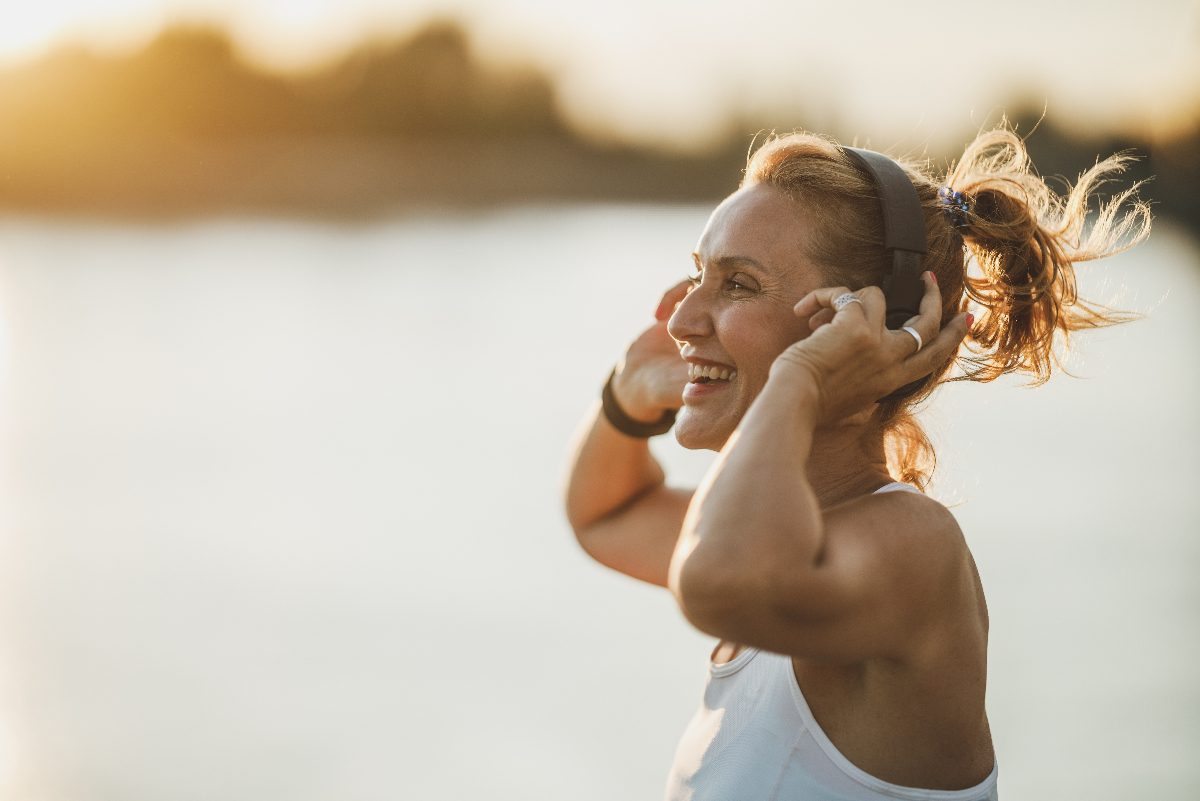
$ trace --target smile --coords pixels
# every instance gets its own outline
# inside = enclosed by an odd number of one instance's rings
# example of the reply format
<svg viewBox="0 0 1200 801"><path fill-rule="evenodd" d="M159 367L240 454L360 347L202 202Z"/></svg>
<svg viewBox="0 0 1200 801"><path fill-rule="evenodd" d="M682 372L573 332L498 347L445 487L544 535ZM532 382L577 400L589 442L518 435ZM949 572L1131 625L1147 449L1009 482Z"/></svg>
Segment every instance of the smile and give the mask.
<svg viewBox="0 0 1200 801"><path fill-rule="evenodd" d="M689 363L688 367L689 381L695 383L707 383L715 381L728 381L733 379L737 375L736 370L704 365L698 365Z"/></svg>
<svg viewBox="0 0 1200 801"><path fill-rule="evenodd" d="M683 387L683 396L684 402L693 401L725 391L730 384L730 379L700 377Z"/></svg>

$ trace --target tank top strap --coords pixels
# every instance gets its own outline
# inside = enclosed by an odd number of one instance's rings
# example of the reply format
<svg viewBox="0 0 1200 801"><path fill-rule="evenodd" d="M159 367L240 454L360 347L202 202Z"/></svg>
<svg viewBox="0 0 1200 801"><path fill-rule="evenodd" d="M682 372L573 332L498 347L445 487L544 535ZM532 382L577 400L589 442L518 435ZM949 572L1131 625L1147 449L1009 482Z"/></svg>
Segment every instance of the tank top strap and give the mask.
<svg viewBox="0 0 1200 801"><path fill-rule="evenodd" d="M872 494L876 494L885 492L900 491L909 491L915 493L925 495L920 489L910 484L903 482L893 481L875 490Z"/></svg>

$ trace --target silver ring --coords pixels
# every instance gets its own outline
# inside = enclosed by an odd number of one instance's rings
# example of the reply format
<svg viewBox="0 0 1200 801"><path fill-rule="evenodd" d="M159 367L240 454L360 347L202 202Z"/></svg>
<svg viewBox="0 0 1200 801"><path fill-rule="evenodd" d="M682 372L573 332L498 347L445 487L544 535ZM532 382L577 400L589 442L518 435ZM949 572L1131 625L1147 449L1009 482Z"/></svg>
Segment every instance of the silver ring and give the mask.
<svg viewBox="0 0 1200 801"><path fill-rule="evenodd" d="M862 300L852 293L845 293L834 299L833 304L835 311L840 311L848 305L855 302L862 304Z"/></svg>
<svg viewBox="0 0 1200 801"><path fill-rule="evenodd" d="M923 340L920 334L913 328L909 326L904 326L901 330L905 331L912 335L915 339L917 344L917 352L919 352L923 346Z"/></svg>

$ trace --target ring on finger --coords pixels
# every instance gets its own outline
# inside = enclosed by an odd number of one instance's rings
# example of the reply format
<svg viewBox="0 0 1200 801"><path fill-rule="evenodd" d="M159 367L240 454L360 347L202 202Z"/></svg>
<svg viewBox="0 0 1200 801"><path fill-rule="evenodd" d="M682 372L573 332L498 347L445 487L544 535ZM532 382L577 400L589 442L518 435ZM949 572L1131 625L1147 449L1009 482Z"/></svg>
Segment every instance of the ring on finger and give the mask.
<svg viewBox="0 0 1200 801"><path fill-rule="evenodd" d="M904 326L901 330L905 331L910 334L916 340L918 353L923 347L923 340L919 332L910 326Z"/></svg>
<svg viewBox="0 0 1200 801"><path fill-rule="evenodd" d="M833 300L833 305L835 312L841 310L851 303L862 303L862 300L853 293L844 293Z"/></svg>

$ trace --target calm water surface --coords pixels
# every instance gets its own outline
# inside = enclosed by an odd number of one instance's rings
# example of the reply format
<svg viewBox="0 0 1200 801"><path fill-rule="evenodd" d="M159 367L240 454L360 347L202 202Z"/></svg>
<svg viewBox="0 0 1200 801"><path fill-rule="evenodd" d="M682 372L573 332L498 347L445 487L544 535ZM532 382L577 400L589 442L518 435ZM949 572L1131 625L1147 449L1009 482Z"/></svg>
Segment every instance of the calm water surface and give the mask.
<svg viewBox="0 0 1200 801"><path fill-rule="evenodd" d="M707 208L569 207L402 219L352 228L262 220L215 220L167 228L0 219L0 799L7 801L258 801L660 798L676 741L699 700L712 639L689 628L667 593L590 563L567 529L559 502L569 439L625 343L648 324L661 290L685 275ZM1163 225L1141 250L1079 269L1084 296L1148 314L1136 324L1079 335L1067 375L1033 391L1012 382L946 387L923 416L941 456L935 496L954 507L980 566L992 616L989 707L1006 799L1187 798L1200 791L1200 588L1197 344L1200 340L1200 252ZM684 452L668 437L654 444L674 484L697 482L712 454Z"/></svg>

